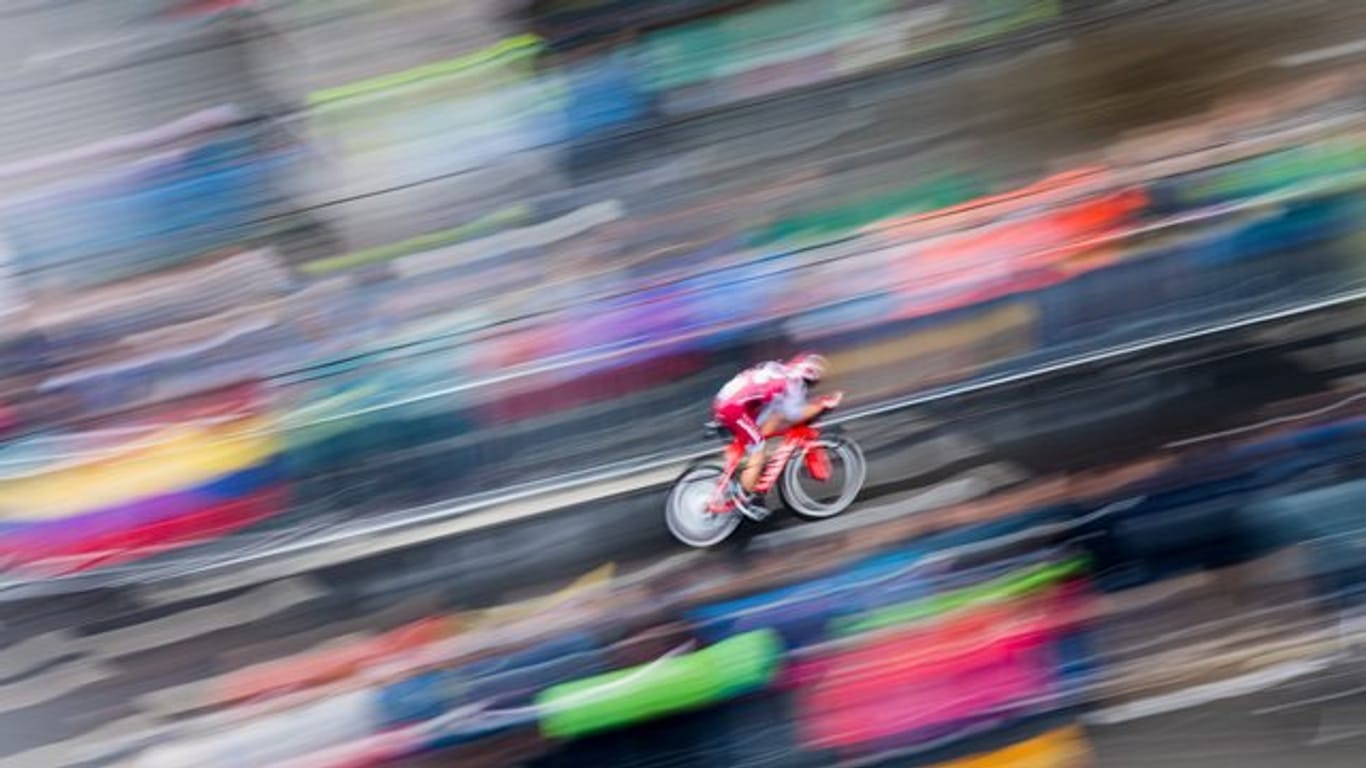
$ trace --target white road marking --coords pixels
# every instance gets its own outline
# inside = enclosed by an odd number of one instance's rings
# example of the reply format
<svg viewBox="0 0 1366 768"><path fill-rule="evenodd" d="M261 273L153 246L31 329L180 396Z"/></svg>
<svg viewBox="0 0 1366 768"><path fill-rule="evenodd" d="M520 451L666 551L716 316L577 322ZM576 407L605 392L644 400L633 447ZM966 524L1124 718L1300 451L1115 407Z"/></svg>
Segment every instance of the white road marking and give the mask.
<svg viewBox="0 0 1366 768"><path fill-rule="evenodd" d="M1276 66L1283 68L1293 68L1351 56L1358 54L1366 53L1366 37L1357 40L1333 46L1326 47L1303 52L1282 57L1276 60Z"/></svg>
<svg viewBox="0 0 1366 768"><path fill-rule="evenodd" d="M1083 723L1096 725L1111 725L1194 707L1223 699L1233 698L1257 692L1308 674L1324 670L1332 666L1333 659L1286 662L1233 678L1195 686L1171 693L1151 697L1088 713L1082 716Z"/></svg>
<svg viewBox="0 0 1366 768"><path fill-rule="evenodd" d="M858 529L972 500L987 495L1004 484L1003 479L1021 476L1006 465L989 465L936 484L907 498L876 506L854 509L829 520L809 523L759 535L753 540L753 546L766 549L781 548L794 543Z"/></svg>
<svg viewBox="0 0 1366 768"><path fill-rule="evenodd" d="M78 654L80 650L73 645L74 636L68 630L60 630L32 637L4 648L0 650L0 679L8 679L20 676L58 660L69 655Z"/></svg>
<svg viewBox="0 0 1366 768"><path fill-rule="evenodd" d="M189 576L187 582L158 590L164 600L173 601L242 588L276 578L306 573L317 569L422 543L554 512L569 506L607 499L615 495L665 484L675 479L686 464L678 463L608 482L578 487L559 494L529 498L505 505L494 506L453 517L425 526L413 526L407 518L387 526L375 525L361 538L348 531L336 532L325 545L311 540L286 562L269 560L252 565L244 564L256 558L245 558L242 567L214 567L227 572L207 577ZM435 509L432 517L441 517Z"/></svg>
<svg viewBox="0 0 1366 768"><path fill-rule="evenodd" d="M80 736L37 747L24 752L0 758L0 768L61 768L68 765L99 760L123 749L127 745L136 741L142 734L160 726L160 723L143 715L134 715L106 723Z"/></svg>
<svg viewBox="0 0 1366 768"><path fill-rule="evenodd" d="M85 687L117 676L117 671L90 659L76 659L62 664L39 675L0 687L0 713L8 713L49 702Z"/></svg>
<svg viewBox="0 0 1366 768"><path fill-rule="evenodd" d="M179 642L217 631L263 619L325 595L325 590L308 579L296 578L272 583L230 599L173 614L163 618L79 638L72 644L96 657L111 658Z"/></svg>

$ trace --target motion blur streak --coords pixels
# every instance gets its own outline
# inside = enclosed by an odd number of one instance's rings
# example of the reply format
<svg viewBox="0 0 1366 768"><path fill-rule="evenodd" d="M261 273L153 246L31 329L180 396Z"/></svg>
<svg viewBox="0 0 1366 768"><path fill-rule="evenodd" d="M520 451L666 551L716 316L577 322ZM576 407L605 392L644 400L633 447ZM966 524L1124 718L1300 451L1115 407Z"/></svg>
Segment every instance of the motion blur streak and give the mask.
<svg viewBox="0 0 1366 768"><path fill-rule="evenodd" d="M1366 4L1325 0L261 0L10 1L0 11L0 725L0 766L782 766L1359 766L1362 747L1366 480ZM702 432L716 392L742 368L802 352L823 354L842 409L777 452L771 498L752 502L712 462L725 452ZM685 536L680 510L697 508L701 526Z"/></svg>

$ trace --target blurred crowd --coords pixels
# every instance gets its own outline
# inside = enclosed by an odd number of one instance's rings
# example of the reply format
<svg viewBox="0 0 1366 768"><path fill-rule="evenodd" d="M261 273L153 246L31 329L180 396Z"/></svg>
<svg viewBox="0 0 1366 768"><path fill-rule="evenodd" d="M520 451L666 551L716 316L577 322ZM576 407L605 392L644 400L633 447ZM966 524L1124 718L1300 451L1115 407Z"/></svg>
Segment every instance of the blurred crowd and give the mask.
<svg viewBox="0 0 1366 768"><path fill-rule="evenodd" d="M1118 758L1111 734L1129 722L1269 689L1279 693L1257 722L1271 733L1325 700L1343 697L1361 661L1361 528L1363 417L1360 394L1338 393L1276 404L1244 418L1256 421L1105 469L1044 478L911 514L856 516L846 525L811 528L739 561L684 554L629 573L605 565L555 593L485 609L435 613L417 620L371 621L361 633L346 623L276 631L268 641L235 647L206 665L202 642L174 652L175 663L197 671L192 682L145 694L130 702L144 715L41 755L47 765L113 762L138 766L587 765L889 765L1079 767ZM1341 754L1323 733L1308 743L1273 735L1264 758L1276 766L1312 747L1314 761ZM285 627L286 594L253 593L255 615L237 619ZM127 626L93 635L87 648L100 659L152 650L119 646ZM1217 750L1233 734L1205 733L1202 748ZM1159 747L1190 757L1174 742L1146 743L1137 752Z"/></svg>
<svg viewBox="0 0 1366 768"><path fill-rule="evenodd" d="M710 393L733 370L766 355L821 348L858 402L869 403L1348 290L1359 285L1363 70L1337 62L1227 97L1174 123L1143 127L1106 143L1064 137L970 160L995 134L983 128L970 146L935 129L954 114L902 125L898 110L931 103L937 82L860 82L910 65L1056 35L1090 18L1048 2L940 3L802 1L705 13L688 2L601 32L623 9L527 9L531 33L487 37L462 55L376 76L361 65L392 67L423 47L320 67L333 80L350 71L360 79L281 97L299 78L262 78L273 98L202 108L163 124L0 165L6 269L0 547L10 562L79 570L226 533L271 518L280 526L380 514L694 446ZM249 21L305 48L318 30L411 34L437 11L420 3L395 11L224 3L187 7L170 19ZM780 98L833 84L842 104L865 92L875 107L829 112ZM486 12L489 29L507 31L507 18Z"/></svg>
<svg viewBox="0 0 1366 768"><path fill-rule="evenodd" d="M460 500L500 498L582 473L696 452L714 391L741 366L804 349L825 353L854 413L1230 324L1366 297L1366 69L1360 61L1363 9L1313 0L1232 9L1163 0L523 0L137 0L116 4L21 3L0 11L0 59L10 111L0 130L0 588L43 586L49 578L182 561L187 574L208 548L291 541L351 524L433 517ZM1134 721L1272 688L1266 731L1331 698L1360 670L1365 402L1356 341L1332 337L1330 372L1287 401L1278 369L1236 368L1259 382L1258 411L1230 393L1226 427L1085 472L1016 476L948 498L937 483L960 459L938 456L924 495L773 533L736 559L687 553L639 568L607 564L557 592L514 603L501 585L483 597L334 622L291 611L316 597L285 582L172 598L94 591L80 610L95 628L62 626L64 601L0 622L0 742L12 765L265 766L479 765L992 766L1079 768L1116 759L1115 734ZM884 485L915 483L904 454L921 439L901 420L870 451ZM1049 418L1074 426L1091 400L1064 390ZM518 552L574 549L601 526ZM1267 764L1287 764L1300 746L1266 739ZM1107 391L1133 412L1167 394ZM495 568L532 570L485 540ZM415 564L373 594L426 578ZM1116 434L1138 454L1162 438Z"/></svg>

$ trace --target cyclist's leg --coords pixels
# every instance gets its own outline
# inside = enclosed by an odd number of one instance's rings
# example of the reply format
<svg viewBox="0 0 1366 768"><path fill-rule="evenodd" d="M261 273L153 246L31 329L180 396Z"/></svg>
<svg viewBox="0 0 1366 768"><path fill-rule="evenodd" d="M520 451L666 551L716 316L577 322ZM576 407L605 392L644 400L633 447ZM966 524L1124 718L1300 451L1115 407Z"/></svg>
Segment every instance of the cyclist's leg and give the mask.
<svg viewBox="0 0 1366 768"><path fill-rule="evenodd" d="M742 437L746 450L745 463L741 473L740 481L742 489L747 493L751 493L758 484L765 462L766 445L763 434L751 416L744 414L736 420L736 435Z"/></svg>
<svg viewBox="0 0 1366 768"><path fill-rule="evenodd" d="M767 516L767 512L753 490L758 484L765 462L765 439L749 406L742 404L723 404L714 411L716 419L729 430L746 453L739 479L739 497L737 501L740 512L757 521Z"/></svg>
<svg viewBox="0 0 1366 768"><path fill-rule="evenodd" d="M756 486L764 465L764 437L748 408L742 404L722 404L713 411L715 420L728 429L745 450L746 454L739 478L742 489L748 492Z"/></svg>
<svg viewBox="0 0 1366 768"><path fill-rule="evenodd" d="M775 412L767 415L758 423L762 435L765 439L780 434L791 426L786 421L781 414Z"/></svg>

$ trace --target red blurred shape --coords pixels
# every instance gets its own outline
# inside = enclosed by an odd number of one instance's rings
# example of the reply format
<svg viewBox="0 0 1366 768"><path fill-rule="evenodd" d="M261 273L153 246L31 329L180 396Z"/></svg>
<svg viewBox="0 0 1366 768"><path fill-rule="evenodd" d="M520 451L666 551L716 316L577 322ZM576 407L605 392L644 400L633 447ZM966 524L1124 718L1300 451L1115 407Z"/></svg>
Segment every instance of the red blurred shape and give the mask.
<svg viewBox="0 0 1366 768"><path fill-rule="evenodd" d="M790 680L798 684L802 729L806 742L817 749L846 748L929 729L1000 711L1049 692L1053 688L1055 660L1051 645L1061 625L1059 616L1076 617L1075 607L1068 611L1065 590L1047 599L1020 604L988 606L951 618L878 637L855 648L812 660L806 670L794 670Z"/></svg>
<svg viewBox="0 0 1366 768"><path fill-rule="evenodd" d="M215 703L221 704L272 696L323 685L350 677L370 665L450 636L455 628L450 617L438 616L418 620L372 638L359 639L336 646L250 667L228 675L211 695Z"/></svg>
<svg viewBox="0 0 1366 768"><path fill-rule="evenodd" d="M269 488L256 493L147 525L77 540L55 540L46 548L35 548L27 541L24 548L2 553L13 562L61 572L77 572L145 557L178 547L218 537L274 515L282 509L287 498L287 491L279 488Z"/></svg>
<svg viewBox="0 0 1366 768"><path fill-rule="evenodd" d="M253 0L185 0L174 5L167 11L167 15L174 17L201 16L214 14L236 9L249 8L255 4Z"/></svg>

